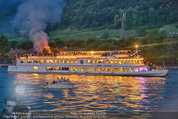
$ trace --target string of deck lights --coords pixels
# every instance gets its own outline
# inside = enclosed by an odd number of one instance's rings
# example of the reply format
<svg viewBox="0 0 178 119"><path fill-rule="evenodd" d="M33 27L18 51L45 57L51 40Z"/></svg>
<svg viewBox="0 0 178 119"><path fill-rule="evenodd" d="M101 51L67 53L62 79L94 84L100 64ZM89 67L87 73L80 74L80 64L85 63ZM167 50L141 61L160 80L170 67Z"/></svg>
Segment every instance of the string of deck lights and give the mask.
<svg viewBox="0 0 178 119"><path fill-rule="evenodd" d="M150 62L145 59L142 61L144 61L148 64L154 67L156 67L157 71L159 69L161 69L165 70L165 68L161 66L159 66ZM136 50L137 54L137 58L138 56L138 45L135 45Z"/></svg>

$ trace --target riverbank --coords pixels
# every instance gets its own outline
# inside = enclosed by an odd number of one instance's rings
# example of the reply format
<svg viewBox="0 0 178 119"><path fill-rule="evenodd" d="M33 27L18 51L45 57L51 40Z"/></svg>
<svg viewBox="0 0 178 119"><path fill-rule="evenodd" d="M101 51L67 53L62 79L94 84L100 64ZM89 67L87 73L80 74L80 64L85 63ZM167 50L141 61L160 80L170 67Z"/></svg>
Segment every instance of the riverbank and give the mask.
<svg viewBox="0 0 178 119"><path fill-rule="evenodd" d="M178 69L178 64L169 64L171 65L167 65L166 68L167 69Z"/></svg>
<svg viewBox="0 0 178 119"><path fill-rule="evenodd" d="M0 64L0 67L7 67L12 64Z"/></svg>

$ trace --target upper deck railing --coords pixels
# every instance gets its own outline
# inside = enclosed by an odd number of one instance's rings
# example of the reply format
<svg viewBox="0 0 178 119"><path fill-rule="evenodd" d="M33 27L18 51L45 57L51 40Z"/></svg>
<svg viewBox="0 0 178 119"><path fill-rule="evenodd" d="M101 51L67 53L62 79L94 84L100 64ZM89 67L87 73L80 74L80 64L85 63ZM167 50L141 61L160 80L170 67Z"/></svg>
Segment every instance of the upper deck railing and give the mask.
<svg viewBox="0 0 178 119"><path fill-rule="evenodd" d="M131 57L129 53L129 50L114 50L112 51L62 51L57 55L53 56L55 55L36 56L28 55L24 57L20 57L16 59L99 59L114 58L126 58L126 59L130 58L134 58L135 57Z"/></svg>

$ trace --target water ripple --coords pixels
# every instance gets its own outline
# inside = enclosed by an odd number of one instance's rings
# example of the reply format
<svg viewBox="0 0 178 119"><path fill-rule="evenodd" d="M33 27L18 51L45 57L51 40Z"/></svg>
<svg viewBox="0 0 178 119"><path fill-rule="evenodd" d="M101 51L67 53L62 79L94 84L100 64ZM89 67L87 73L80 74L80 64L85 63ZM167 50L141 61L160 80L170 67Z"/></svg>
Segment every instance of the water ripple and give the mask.
<svg viewBox="0 0 178 119"><path fill-rule="evenodd" d="M47 74L26 74L22 73L9 75L11 74L4 74L4 70L0 69L1 72L4 79L6 75L10 77L13 82L13 86L10 88L13 92L14 87L17 85L24 85L25 89L25 92L21 99L23 103L31 107L33 111L99 111L97 112L104 111L108 111L112 112L119 111L147 111L157 109L166 101L169 96L168 93L173 90L171 89L172 85L177 84L178 82L173 82L176 80L170 79L172 82L167 81L167 78L155 77L135 77L113 76L107 76L73 75L69 75ZM51 82L58 77L65 77L70 79L75 85L75 89L54 89L42 88L41 84L47 82ZM7 85L0 85L1 93L4 89L8 88ZM175 71L173 74L175 75Z"/></svg>

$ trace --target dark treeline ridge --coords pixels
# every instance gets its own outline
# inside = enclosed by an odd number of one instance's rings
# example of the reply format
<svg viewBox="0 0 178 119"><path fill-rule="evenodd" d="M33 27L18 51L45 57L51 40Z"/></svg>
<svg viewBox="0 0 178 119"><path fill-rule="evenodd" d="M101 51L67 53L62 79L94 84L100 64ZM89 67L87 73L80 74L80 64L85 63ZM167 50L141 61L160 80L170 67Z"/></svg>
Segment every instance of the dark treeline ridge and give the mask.
<svg viewBox="0 0 178 119"><path fill-rule="evenodd" d="M163 61L168 64L178 64L178 46L177 48L178 42L178 36L176 35L168 35L163 31L161 32L157 30L152 30L143 35L145 36L141 38L133 37L129 37L125 39L122 39L118 40L107 37L108 38L90 38L86 41L82 40L72 40L68 41L57 38L54 40L49 42L49 44L53 53L57 53L63 50L73 51L78 50L78 51L85 50L95 51L96 50L115 50L126 49L135 50L135 46L136 44L139 46L140 54L149 61L154 63L157 64L162 64ZM30 41L25 41L21 42L15 41L7 41L7 39L5 36L1 35L0 40L0 53L3 54L7 53L11 48L16 49L20 49L28 51L33 51L33 43ZM46 52L45 49L44 52Z"/></svg>
<svg viewBox="0 0 178 119"><path fill-rule="evenodd" d="M126 28L129 29L133 27L143 26L144 25L150 27L158 27L162 25L167 24L174 23L178 21L178 4L177 0L67 0L67 5L64 9L63 14L61 20L60 26L62 26L65 28L69 27L72 28L79 28L100 27L106 27L119 28L120 26L120 20L122 16L123 12L126 12Z"/></svg>
<svg viewBox="0 0 178 119"><path fill-rule="evenodd" d="M60 28L62 29L69 28L79 29L88 28L120 28L122 15L125 11L126 15L126 29L131 29L136 28L139 26L143 26L147 29L151 28L150 29L162 26L166 24L170 24L175 23L178 21L178 4L177 0L66 0L67 3L60 18L58 23L52 24L48 24L46 31L47 32ZM12 20L13 17L16 13L19 4L10 7L12 8L6 13L2 12L2 14L0 14L0 25L5 29L8 20Z"/></svg>

